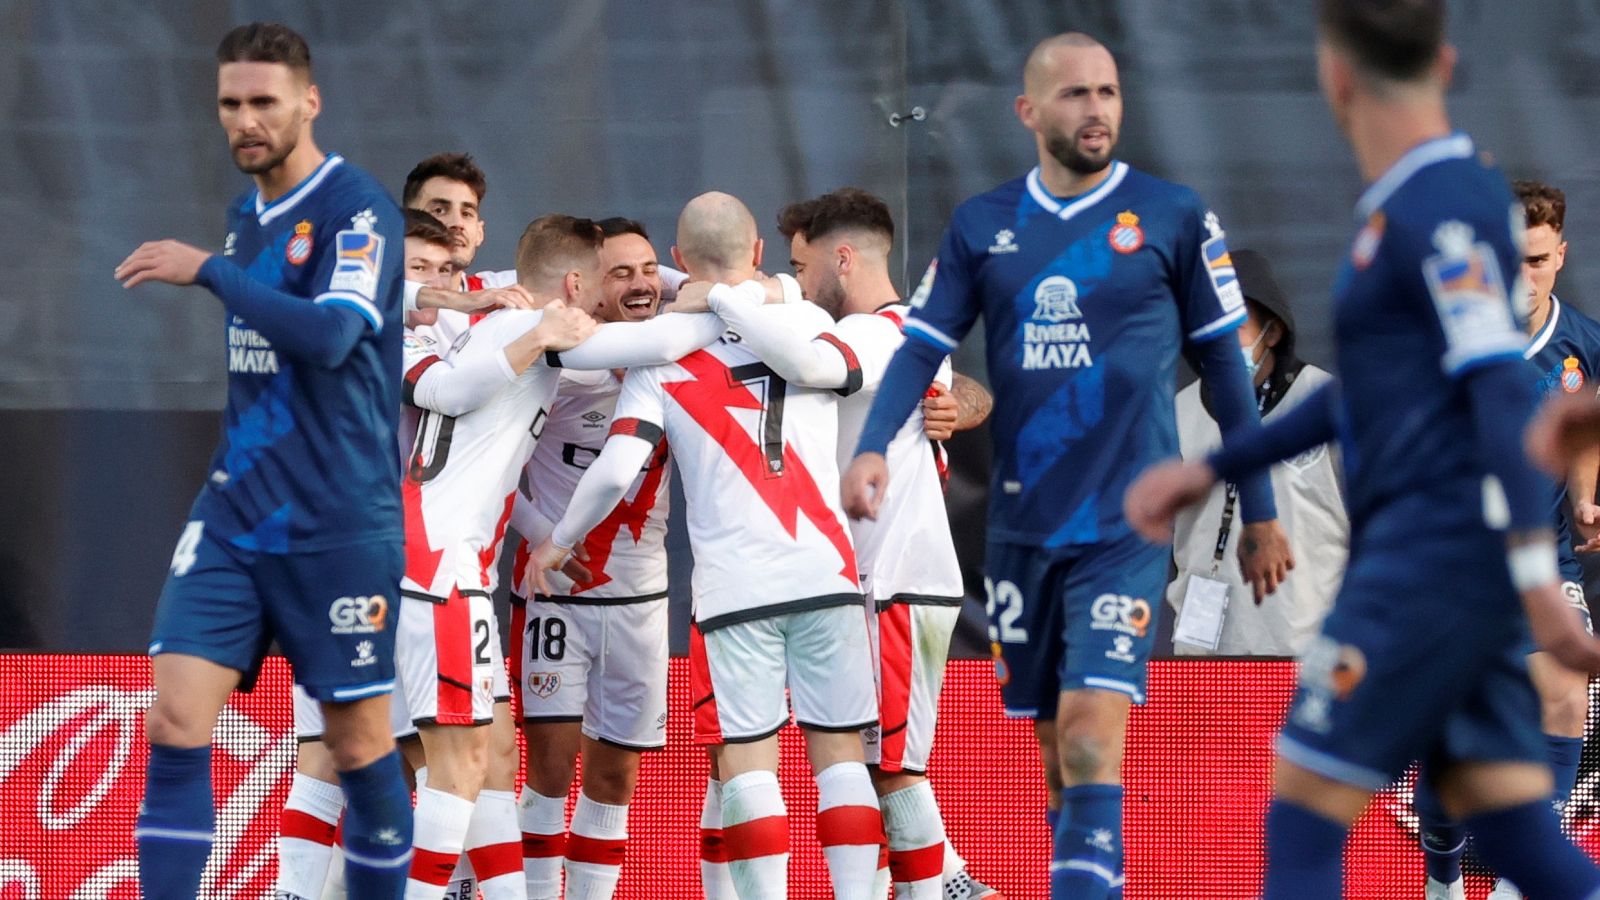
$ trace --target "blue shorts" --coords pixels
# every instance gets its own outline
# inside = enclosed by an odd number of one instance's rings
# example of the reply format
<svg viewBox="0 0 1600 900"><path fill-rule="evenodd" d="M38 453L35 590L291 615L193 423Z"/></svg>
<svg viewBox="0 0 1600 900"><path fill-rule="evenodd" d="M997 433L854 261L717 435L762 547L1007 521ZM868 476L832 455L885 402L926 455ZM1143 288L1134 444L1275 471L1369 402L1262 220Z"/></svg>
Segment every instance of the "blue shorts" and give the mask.
<svg viewBox="0 0 1600 900"><path fill-rule="evenodd" d="M249 690L271 641L276 638L293 669L295 679L315 700L341 702L392 692L394 682L394 640L398 609L398 588L403 569L403 546L395 541L361 543L318 552L274 554L243 550L206 532L200 520L187 523L157 607L149 654L178 653L196 656L242 672L241 690Z"/></svg>
<svg viewBox="0 0 1600 900"><path fill-rule="evenodd" d="M1526 669L1527 627L1503 561L1503 539L1489 534L1490 541L1413 540L1370 553L1354 552L1339 596L1321 634L1302 657L1299 686L1277 746L1280 757L1336 781L1376 791L1396 779L1412 761L1424 761L1436 769L1457 762L1545 761L1547 752L1540 724L1540 705ZM1463 543L1484 543L1464 552Z"/></svg>
<svg viewBox="0 0 1600 900"><path fill-rule="evenodd" d="M996 542L988 544L986 564L990 640L1006 715L1019 718L1054 719L1061 691L1090 688L1126 693L1138 704L1145 700L1146 665L1154 640L1162 595L1171 561L1171 548L1151 545L1132 533L1127 536L1096 544L1051 549Z"/></svg>

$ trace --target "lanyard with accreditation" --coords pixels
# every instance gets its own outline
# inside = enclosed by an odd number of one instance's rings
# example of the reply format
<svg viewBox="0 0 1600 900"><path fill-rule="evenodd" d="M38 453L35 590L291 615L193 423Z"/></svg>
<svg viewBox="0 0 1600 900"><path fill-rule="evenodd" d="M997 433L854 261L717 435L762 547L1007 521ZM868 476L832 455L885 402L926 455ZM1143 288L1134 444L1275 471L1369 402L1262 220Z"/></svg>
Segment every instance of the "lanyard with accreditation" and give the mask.
<svg viewBox="0 0 1600 900"><path fill-rule="evenodd" d="M1229 597L1229 584L1218 577L1226 558L1226 552L1233 528L1238 497L1238 484L1228 481L1225 485L1225 497L1209 575L1191 574L1186 587L1184 601L1175 624L1174 641L1196 645L1215 652L1219 648ZM1280 401L1288 385L1270 377L1257 393L1258 413L1263 416Z"/></svg>

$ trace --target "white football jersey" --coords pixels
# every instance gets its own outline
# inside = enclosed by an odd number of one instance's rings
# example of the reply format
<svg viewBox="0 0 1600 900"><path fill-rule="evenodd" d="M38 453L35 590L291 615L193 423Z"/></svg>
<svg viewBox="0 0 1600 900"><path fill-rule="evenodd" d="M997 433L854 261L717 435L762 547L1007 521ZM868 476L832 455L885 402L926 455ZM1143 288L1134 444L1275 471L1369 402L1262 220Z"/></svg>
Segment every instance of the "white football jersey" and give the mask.
<svg viewBox="0 0 1600 900"><path fill-rule="evenodd" d="M891 478L876 520L852 520L850 524L858 557L863 591L874 600L956 600L965 594L947 515L943 487L943 448L926 439L920 406L890 441L886 459ZM870 313L846 316L828 330L854 352L863 372L862 389L838 401L838 462L841 472L848 467L889 362L904 340L901 325L908 306L898 304ZM942 364L936 379L948 386L953 378L948 357Z"/></svg>
<svg viewBox="0 0 1600 900"><path fill-rule="evenodd" d="M430 410L422 413L413 450L404 469L402 486L406 535L406 569L401 592L448 598L452 588L475 592L491 592L495 585L497 558L510 514L512 498L523 466L546 421L557 390L559 371L536 362L476 410L452 418ZM482 354L494 354L512 379L503 348L538 324L543 313L523 310L496 311L459 334L443 356L460 365ZM419 340L406 341L408 375L440 362L435 343Z"/></svg>
<svg viewBox="0 0 1600 900"><path fill-rule="evenodd" d="M861 601L855 553L839 502L837 408L834 392L793 387L779 378L732 334L671 364L629 370L618 402L611 432L652 437L663 431L683 479L687 521L695 563L692 585L695 617L702 630L756 618ZM825 313L810 304L793 304L796 326L819 334L833 325Z"/></svg>
<svg viewBox="0 0 1600 900"><path fill-rule="evenodd" d="M409 462L422 412L411 404L411 394L422 374L427 368L427 360L432 357L444 357L460 336L470 327L471 319L467 314L452 310L440 309L435 324L406 328L404 336L403 389L406 402L402 404L397 429L397 439L401 453L402 471Z"/></svg>
<svg viewBox="0 0 1600 900"><path fill-rule="evenodd" d="M666 441L662 441L619 505L583 541L589 558L585 565L594 575L593 581L579 586L559 570L546 573L555 597L564 602L582 602L587 599L644 601L667 595L668 561L664 542L669 508L670 467ZM600 452L610 429L622 382L609 370L579 371L561 370L559 392L542 435L525 470L535 512L551 524L561 520L580 478ZM522 565L517 568L519 596L531 596Z"/></svg>

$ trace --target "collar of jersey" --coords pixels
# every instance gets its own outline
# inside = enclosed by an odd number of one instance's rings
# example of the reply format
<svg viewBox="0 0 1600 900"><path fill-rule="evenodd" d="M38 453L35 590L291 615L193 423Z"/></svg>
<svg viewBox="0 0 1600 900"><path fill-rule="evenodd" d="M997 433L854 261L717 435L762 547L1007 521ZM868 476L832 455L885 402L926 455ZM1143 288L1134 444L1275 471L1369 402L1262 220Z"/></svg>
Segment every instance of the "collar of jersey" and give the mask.
<svg viewBox="0 0 1600 900"><path fill-rule="evenodd" d="M1523 354L1525 359L1531 359L1539 353L1546 345L1555 332L1561 312L1561 304L1553 293L1550 298L1551 308L1544 325L1531 341Z"/></svg>
<svg viewBox="0 0 1600 900"><path fill-rule="evenodd" d="M1467 158L1474 154L1474 144L1466 133L1456 132L1446 136L1429 140L1410 149L1398 160L1362 194L1356 205L1357 222L1364 222L1380 209L1390 196L1422 169L1443 161Z"/></svg>
<svg viewBox="0 0 1600 900"><path fill-rule="evenodd" d="M1035 166L1026 176L1026 185L1031 196L1043 209L1064 221L1069 219L1081 211L1095 204L1111 193L1126 176L1129 167L1121 161L1113 161L1109 176L1096 188L1065 203L1050 193L1042 183L1039 166Z"/></svg>
<svg viewBox="0 0 1600 900"><path fill-rule="evenodd" d="M254 206L258 221L263 226L291 209L305 196L315 189L329 173L343 162L342 156L331 152L316 169L291 191L271 203L264 204L258 189L254 195Z"/></svg>

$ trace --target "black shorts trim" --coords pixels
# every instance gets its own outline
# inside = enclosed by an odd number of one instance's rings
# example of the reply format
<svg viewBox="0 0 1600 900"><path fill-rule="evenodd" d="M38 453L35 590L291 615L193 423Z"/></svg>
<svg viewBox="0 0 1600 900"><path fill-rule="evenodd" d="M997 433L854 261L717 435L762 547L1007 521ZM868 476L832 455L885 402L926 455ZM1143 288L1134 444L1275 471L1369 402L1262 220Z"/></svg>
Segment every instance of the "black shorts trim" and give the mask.
<svg viewBox="0 0 1600 900"><path fill-rule="evenodd" d="M758 742L774 736L787 724L787 720L775 727L755 735L734 737L723 735L720 743L727 744L745 744Z"/></svg>
<svg viewBox="0 0 1600 900"><path fill-rule="evenodd" d="M480 589L464 589L458 588L456 592L465 597L473 597L492 598L491 593Z"/></svg>
<svg viewBox="0 0 1600 900"><path fill-rule="evenodd" d="M868 728L877 726L879 722L876 718L857 724L838 726L826 726L816 725L796 720L797 726L804 729L825 733L846 733L857 732Z"/></svg>
<svg viewBox="0 0 1600 900"><path fill-rule="evenodd" d="M907 724L901 724L891 729L883 730L881 734L881 738L887 738L893 735L898 734L907 728Z"/></svg>
<svg viewBox="0 0 1600 900"><path fill-rule="evenodd" d="M323 734L319 733L312 735L296 735L296 741L297 745L321 742L323 739Z"/></svg>
<svg viewBox="0 0 1600 900"><path fill-rule="evenodd" d="M897 593L889 598L876 600L876 611L882 613L895 604L946 607L959 607L963 605L966 597L956 597L903 593Z"/></svg>
<svg viewBox="0 0 1600 900"><path fill-rule="evenodd" d="M548 603L577 606L615 606L630 605L655 601L668 598L668 591L664 590L648 594L610 598L563 595L536 595L533 600Z"/></svg>
<svg viewBox="0 0 1600 900"><path fill-rule="evenodd" d="M864 603L863 596L857 593L838 593L791 600L751 609L739 610L710 618L696 620L702 635L732 625L763 619L842 606L854 605Z"/></svg>
<svg viewBox="0 0 1600 900"><path fill-rule="evenodd" d="M409 598L432 603L438 605L448 603L448 598L443 597L420 591L415 591L407 589L401 589L400 594L402 598Z"/></svg>
<svg viewBox="0 0 1600 900"><path fill-rule="evenodd" d="M542 724L565 724L580 723L584 720L582 715L557 715L541 716L525 714L522 718L525 723Z"/></svg>
<svg viewBox="0 0 1600 900"><path fill-rule="evenodd" d="M907 767L903 767L893 770L884 770L881 763L867 763L867 768L893 775L908 775L920 777L926 777L926 770Z"/></svg>
<svg viewBox="0 0 1600 900"><path fill-rule="evenodd" d="M590 739L602 744L623 750L642 754L652 752L664 750L666 745L664 741L660 744L646 745L637 745L614 740L596 735Z"/></svg>
<svg viewBox="0 0 1600 900"><path fill-rule="evenodd" d="M445 725L438 723L436 718L432 717L412 719L412 725L419 727L425 726L446 727L483 727L492 724L493 718L478 719L474 719L470 726L449 724Z"/></svg>

